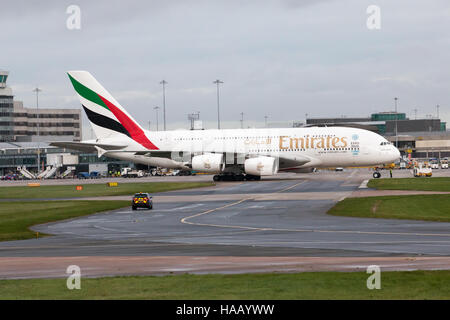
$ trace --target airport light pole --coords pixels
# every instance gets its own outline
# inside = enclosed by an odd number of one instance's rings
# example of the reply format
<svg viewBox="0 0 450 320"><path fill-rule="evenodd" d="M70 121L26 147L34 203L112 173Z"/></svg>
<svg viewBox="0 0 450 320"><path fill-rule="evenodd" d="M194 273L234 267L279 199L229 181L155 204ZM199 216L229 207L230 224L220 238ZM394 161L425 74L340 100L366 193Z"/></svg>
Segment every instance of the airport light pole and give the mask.
<svg viewBox="0 0 450 320"><path fill-rule="evenodd" d="M156 120L157 130L155 131L159 131L159 125L158 114L158 110L161 108L157 106L155 106L154 109L156 112Z"/></svg>
<svg viewBox="0 0 450 320"><path fill-rule="evenodd" d="M38 175L40 172L40 143L39 138L40 134L39 115L39 99L38 101L39 93L43 90L37 87L32 91L36 93L36 100L37 118L37 128L38 146L38 168Z"/></svg>
<svg viewBox="0 0 450 320"><path fill-rule="evenodd" d="M224 82L218 79L213 82L213 83L217 85L217 107L218 123L218 129L220 129L220 110L219 93L219 85L224 83Z"/></svg>
<svg viewBox="0 0 450 320"><path fill-rule="evenodd" d="M166 131L166 107L165 90L165 86L168 82L164 80L163 80L159 83L162 84L163 90L163 117L164 131Z"/></svg>
<svg viewBox="0 0 450 320"><path fill-rule="evenodd" d="M265 126L267 129L267 122L268 116L266 115L264 116L265 120Z"/></svg>
<svg viewBox="0 0 450 320"><path fill-rule="evenodd" d="M413 109L415 116L415 120L417 120L417 113L418 109L416 108L414 109Z"/></svg>
<svg viewBox="0 0 450 320"><path fill-rule="evenodd" d="M439 119L439 110L440 106L438 105L436 105L437 113L437 119Z"/></svg>
<svg viewBox="0 0 450 320"><path fill-rule="evenodd" d="M243 129L244 114L243 112L240 113L241 117L241 121L240 119L241 125L241 129Z"/></svg>
<svg viewBox="0 0 450 320"><path fill-rule="evenodd" d="M199 111L196 113L188 114L188 119L190 122L190 130L194 130L195 128L195 121L200 119L200 113Z"/></svg>
<svg viewBox="0 0 450 320"><path fill-rule="evenodd" d="M394 98L395 104L395 138L396 146L398 149L398 120L397 107L398 97L396 97Z"/></svg>

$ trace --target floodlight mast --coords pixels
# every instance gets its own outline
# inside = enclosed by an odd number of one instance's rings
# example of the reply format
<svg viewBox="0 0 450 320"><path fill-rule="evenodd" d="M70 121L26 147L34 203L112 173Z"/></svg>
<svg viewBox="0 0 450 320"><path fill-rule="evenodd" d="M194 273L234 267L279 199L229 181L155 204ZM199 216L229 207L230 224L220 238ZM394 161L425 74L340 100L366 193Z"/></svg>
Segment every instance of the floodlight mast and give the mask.
<svg viewBox="0 0 450 320"><path fill-rule="evenodd" d="M41 92L43 90L38 87L37 87L32 91L36 93L36 105L37 115L36 113L37 119L37 129L38 151L37 149L38 157L38 165L37 163L38 171L38 176L40 173L40 137L39 139L40 133L40 128L39 119L40 121L39 114L39 92Z"/></svg>
<svg viewBox="0 0 450 320"><path fill-rule="evenodd" d="M224 83L224 82L218 79L213 82L213 83L217 85L217 109L218 125L218 129L220 129L220 107L219 90L219 85Z"/></svg>

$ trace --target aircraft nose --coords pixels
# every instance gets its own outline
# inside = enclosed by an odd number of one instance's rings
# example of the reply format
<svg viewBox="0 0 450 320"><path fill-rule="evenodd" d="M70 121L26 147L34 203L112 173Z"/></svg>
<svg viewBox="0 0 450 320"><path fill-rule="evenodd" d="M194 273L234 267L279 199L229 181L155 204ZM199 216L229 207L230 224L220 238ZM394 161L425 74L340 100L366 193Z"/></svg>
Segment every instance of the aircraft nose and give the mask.
<svg viewBox="0 0 450 320"><path fill-rule="evenodd" d="M395 157L396 160L401 158L401 155L399 150L397 149L399 148L394 147L393 153Z"/></svg>

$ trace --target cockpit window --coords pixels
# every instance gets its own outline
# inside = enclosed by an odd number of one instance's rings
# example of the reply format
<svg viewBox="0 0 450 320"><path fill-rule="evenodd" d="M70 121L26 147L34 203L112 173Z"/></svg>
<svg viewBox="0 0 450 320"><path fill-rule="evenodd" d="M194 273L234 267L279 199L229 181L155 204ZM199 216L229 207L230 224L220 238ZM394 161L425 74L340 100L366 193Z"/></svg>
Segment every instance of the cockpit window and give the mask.
<svg viewBox="0 0 450 320"><path fill-rule="evenodd" d="M390 145L391 143L387 141L383 142L382 142L379 144L383 146L386 145Z"/></svg>

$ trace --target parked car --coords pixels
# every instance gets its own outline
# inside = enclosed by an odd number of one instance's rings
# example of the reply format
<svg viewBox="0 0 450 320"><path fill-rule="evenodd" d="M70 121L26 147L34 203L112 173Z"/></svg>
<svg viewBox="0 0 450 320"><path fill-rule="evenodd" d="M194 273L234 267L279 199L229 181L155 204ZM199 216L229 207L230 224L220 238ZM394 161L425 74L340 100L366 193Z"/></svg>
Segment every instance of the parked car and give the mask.
<svg viewBox="0 0 450 320"><path fill-rule="evenodd" d="M79 172L77 175L78 179L89 179L90 177L89 173L87 172Z"/></svg>
<svg viewBox="0 0 450 320"><path fill-rule="evenodd" d="M96 179L101 178L101 176L99 172L93 171L92 171L89 176L91 179Z"/></svg>

